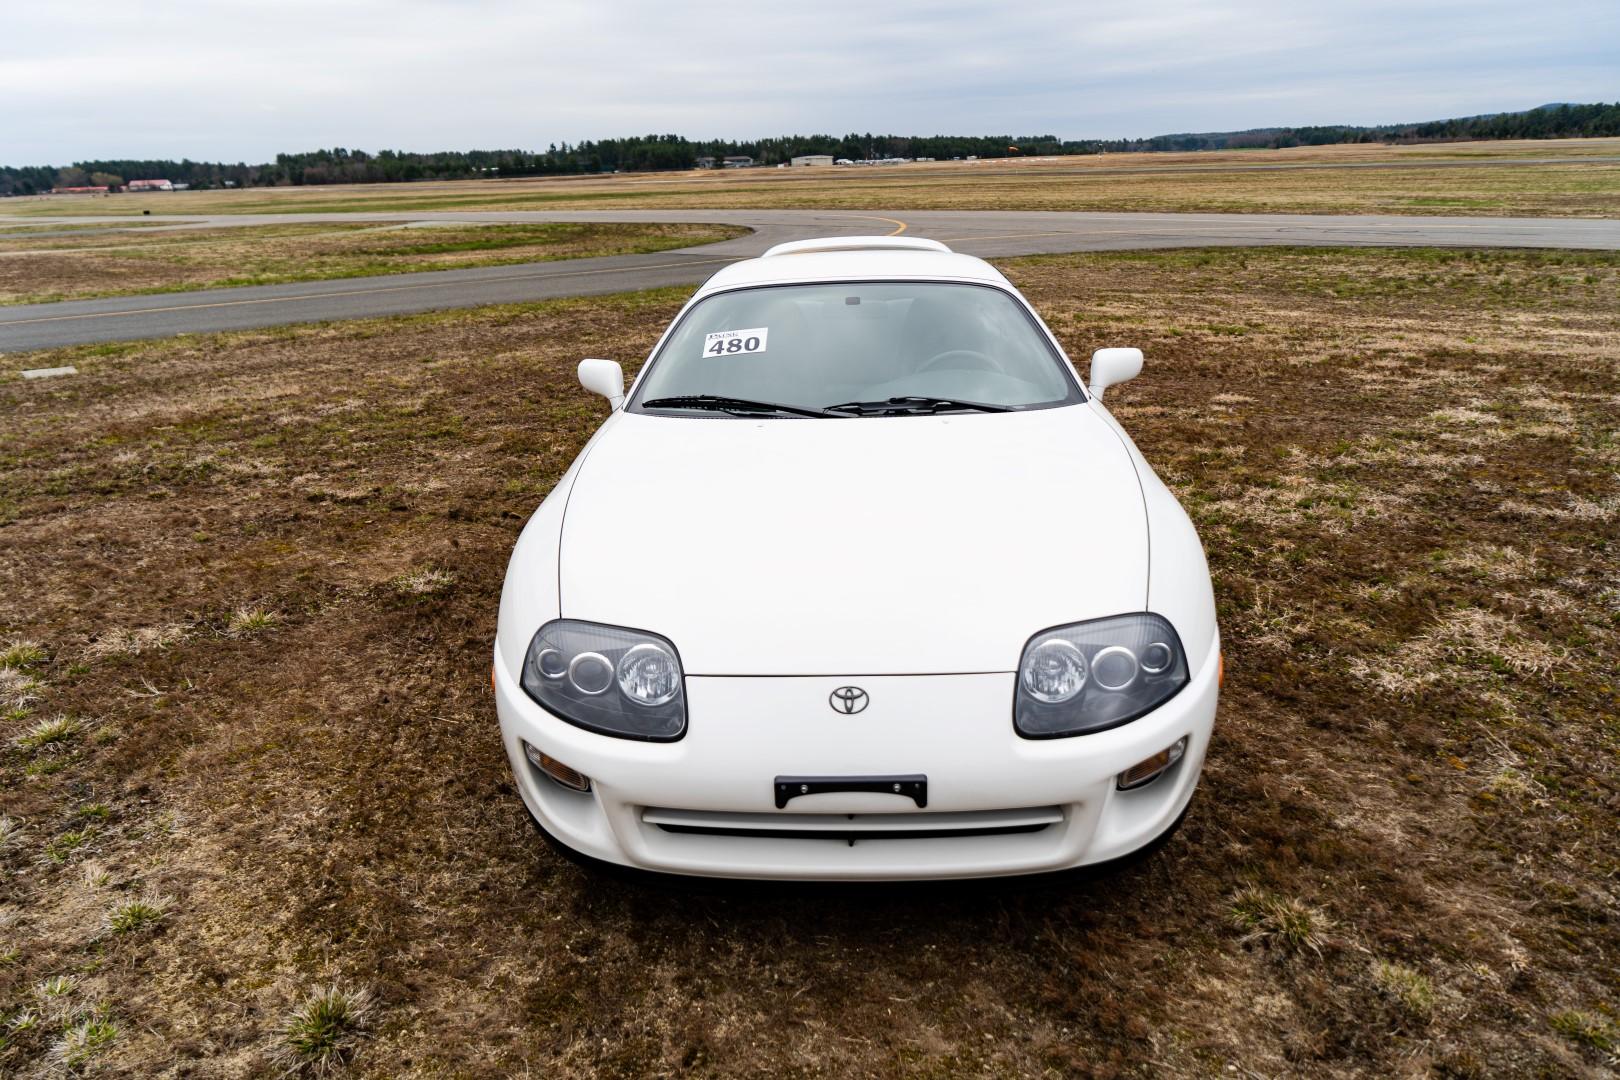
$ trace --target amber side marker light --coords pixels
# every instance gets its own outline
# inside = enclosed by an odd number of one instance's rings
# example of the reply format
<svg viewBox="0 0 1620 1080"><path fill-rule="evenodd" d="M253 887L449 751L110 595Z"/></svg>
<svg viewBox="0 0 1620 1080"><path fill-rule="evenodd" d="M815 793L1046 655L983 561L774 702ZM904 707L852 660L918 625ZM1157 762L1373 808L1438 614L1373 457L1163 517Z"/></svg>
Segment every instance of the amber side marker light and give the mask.
<svg viewBox="0 0 1620 1080"><path fill-rule="evenodd" d="M583 774L541 751L524 740L523 745L526 757L538 769L555 782L569 789L587 793L590 789L590 779Z"/></svg>
<svg viewBox="0 0 1620 1080"><path fill-rule="evenodd" d="M1144 786L1156 779L1184 756L1188 739L1184 736L1173 745L1140 762L1118 775L1117 784L1119 790L1128 790Z"/></svg>

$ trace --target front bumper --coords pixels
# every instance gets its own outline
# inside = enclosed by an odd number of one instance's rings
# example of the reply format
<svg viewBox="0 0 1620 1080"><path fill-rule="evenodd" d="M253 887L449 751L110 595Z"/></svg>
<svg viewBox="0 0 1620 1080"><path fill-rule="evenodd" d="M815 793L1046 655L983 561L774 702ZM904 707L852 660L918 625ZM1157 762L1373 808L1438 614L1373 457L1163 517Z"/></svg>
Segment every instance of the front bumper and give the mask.
<svg viewBox="0 0 1620 1080"><path fill-rule="evenodd" d="M1145 717L1112 730L1066 739L1026 740L1011 726L1014 674L859 677L687 677L688 731L677 743L645 743L597 735L561 721L529 699L496 653L494 683L501 731L520 794L535 819L559 842L597 860L650 870L704 876L798 880L892 880L981 877L1054 871L1112 860L1145 846L1174 824L1192 796L1212 730L1218 695L1219 642L1179 695ZM898 794L828 793L799 797L777 810L772 780L780 775L927 775L927 809ZM1146 787L1118 792L1116 775L1186 736L1183 759ZM570 791L544 777L524 756L523 740L591 778L590 793ZM836 713L827 705L831 690L854 681L870 694L870 707L852 717Z"/></svg>

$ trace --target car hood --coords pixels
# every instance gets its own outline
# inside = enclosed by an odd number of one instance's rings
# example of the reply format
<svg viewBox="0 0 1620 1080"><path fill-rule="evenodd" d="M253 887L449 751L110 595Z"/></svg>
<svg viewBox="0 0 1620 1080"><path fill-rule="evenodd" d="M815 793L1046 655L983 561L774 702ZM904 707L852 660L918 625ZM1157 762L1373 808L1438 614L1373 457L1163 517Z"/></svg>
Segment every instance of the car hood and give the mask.
<svg viewBox="0 0 1620 1080"><path fill-rule="evenodd" d="M1143 609L1147 589L1148 539L1143 495L1132 463L1116 433L1085 404L1026 412L856 419L723 419L615 413L594 441L568 495L559 551L561 615L653 631L673 641L689 675L835 675L956 673L1014 671L1028 637L1053 625Z"/></svg>

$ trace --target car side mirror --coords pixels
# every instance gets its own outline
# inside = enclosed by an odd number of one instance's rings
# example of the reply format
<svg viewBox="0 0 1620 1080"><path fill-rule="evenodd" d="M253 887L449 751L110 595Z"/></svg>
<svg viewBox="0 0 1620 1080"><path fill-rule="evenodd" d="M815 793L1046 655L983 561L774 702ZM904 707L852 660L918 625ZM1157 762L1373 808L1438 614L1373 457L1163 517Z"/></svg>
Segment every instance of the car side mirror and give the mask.
<svg viewBox="0 0 1620 1080"><path fill-rule="evenodd" d="M608 399L611 409L616 411L622 407L625 394L624 374L621 365L614 361L603 359L583 359L578 366L579 381L585 389Z"/></svg>
<svg viewBox="0 0 1620 1080"><path fill-rule="evenodd" d="M1095 351L1092 355L1090 367L1090 392L1094 398L1101 400L1107 387L1133 379L1141 372L1144 358L1141 350L1137 348L1103 348Z"/></svg>

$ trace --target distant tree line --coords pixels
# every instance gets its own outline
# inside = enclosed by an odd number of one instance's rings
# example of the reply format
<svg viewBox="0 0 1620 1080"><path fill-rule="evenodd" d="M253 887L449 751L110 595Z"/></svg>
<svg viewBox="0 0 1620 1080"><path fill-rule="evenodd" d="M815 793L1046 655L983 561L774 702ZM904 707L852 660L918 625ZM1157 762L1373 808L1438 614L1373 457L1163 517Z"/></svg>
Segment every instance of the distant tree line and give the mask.
<svg viewBox="0 0 1620 1080"><path fill-rule="evenodd" d="M18 167L0 166L0 195L13 194L21 195L48 192L54 187L119 186L136 179L167 179L201 188L233 186L242 187L276 181L259 179L267 166L198 162L165 160L130 161L120 160L86 161L59 168L54 166Z"/></svg>
<svg viewBox="0 0 1620 1080"><path fill-rule="evenodd" d="M993 136L799 135L741 141L688 139L674 134L552 144L545 151L485 150L418 153L385 149L376 153L340 148L277 155L274 162L259 164L180 161L82 161L69 166L0 167L0 195L46 193L54 187L117 186L138 179L164 179L198 188L404 182L427 180L690 169L702 158L747 155L760 165L776 165L802 154L825 154L853 160L876 158L996 158L1129 152L1272 148L1366 142L1403 143L1466 140L1620 136L1620 104L1552 104L1532 110L1419 123L1368 127L1341 125L1255 129L1245 131L1163 135L1145 139L1063 140L1051 135Z"/></svg>
<svg viewBox="0 0 1620 1080"><path fill-rule="evenodd" d="M1620 136L1620 103L1602 104L1552 104L1525 111L1425 122L1367 127L1344 125L1269 128L1230 132L1163 135L1140 141L1134 148L1151 151L1183 151L1258 148L1282 148L1350 143L1410 143L1476 140L1537 139Z"/></svg>

